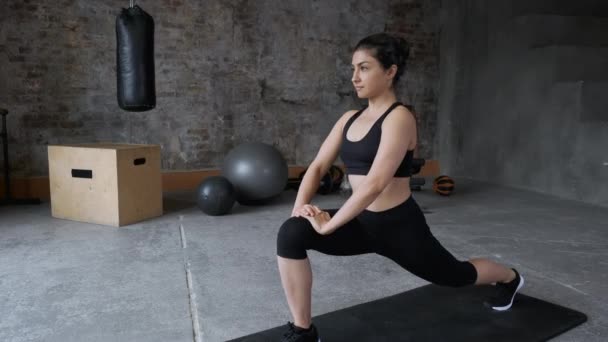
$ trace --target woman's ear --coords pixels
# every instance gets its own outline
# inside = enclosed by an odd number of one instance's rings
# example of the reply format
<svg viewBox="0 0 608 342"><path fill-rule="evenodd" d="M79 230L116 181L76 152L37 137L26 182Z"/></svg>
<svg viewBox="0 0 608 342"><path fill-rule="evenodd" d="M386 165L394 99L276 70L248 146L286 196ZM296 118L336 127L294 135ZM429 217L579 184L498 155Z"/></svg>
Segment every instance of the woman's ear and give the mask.
<svg viewBox="0 0 608 342"><path fill-rule="evenodd" d="M387 76L390 78L394 78L396 74L398 68L394 63L387 71Z"/></svg>

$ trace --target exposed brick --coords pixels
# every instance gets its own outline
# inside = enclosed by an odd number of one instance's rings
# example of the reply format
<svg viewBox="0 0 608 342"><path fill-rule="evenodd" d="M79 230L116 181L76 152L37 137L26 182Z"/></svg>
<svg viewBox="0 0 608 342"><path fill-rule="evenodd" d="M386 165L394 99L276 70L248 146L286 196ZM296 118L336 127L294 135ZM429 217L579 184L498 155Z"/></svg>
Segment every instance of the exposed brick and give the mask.
<svg viewBox="0 0 608 342"><path fill-rule="evenodd" d="M11 62L25 62L25 57L23 56L8 56L8 61Z"/></svg>
<svg viewBox="0 0 608 342"><path fill-rule="evenodd" d="M6 38L0 48L10 64L1 70L0 78L7 80L4 106L17 115L9 116L14 137L31 137L11 144L13 172L25 175L43 175L47 173L46 160L31 154L31 150L42 150L47 143L90 142L104 140L160 144L163 148L162 168L189 169L220 166L226 153L240 143L256 140L275 145L290 163L308 164L315 155L324 137L342 112L359 107L363 102L353 97L349 70L351 46L365 35L384 26L385 30L405 38L412 44L412 55L399 97L402 101L412 103L419 115L420 155L431 158L433 154L438 69L437 62L438 16L439 0L383 0L389 4L370 11L369 5L357 0L341 2L313 2L294 0L272 0L265 6L262 2L213 0L205 2L174 0L144 2L139 5L154 17L157 109L142 113L129 113L119 109L116 99L115 17L124 5L109 10L106 2L87 1L85 6L73 6L73 1L10 1L3 14L7 24L0 27L0 37ZM298 14L310 11L310 5L321 15L303 16Z"/></svg>

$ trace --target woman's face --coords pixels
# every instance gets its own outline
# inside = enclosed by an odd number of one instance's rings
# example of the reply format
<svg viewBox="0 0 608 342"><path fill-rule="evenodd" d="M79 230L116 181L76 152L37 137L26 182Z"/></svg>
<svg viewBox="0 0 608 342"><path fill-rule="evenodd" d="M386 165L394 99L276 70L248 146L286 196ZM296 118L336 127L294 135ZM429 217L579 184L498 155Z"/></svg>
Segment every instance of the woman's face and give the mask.
<svg viewBox="0 0 608 342"><path fill-rule="evenodd" d="M394 75L396 70L396 66L392 66L388 69L384 69L380 62L366 49L360 49L355 51L352 58L352 69L353 71L352 82L359 98L369 98L377 96L383 93L391 88Z"/></svg>

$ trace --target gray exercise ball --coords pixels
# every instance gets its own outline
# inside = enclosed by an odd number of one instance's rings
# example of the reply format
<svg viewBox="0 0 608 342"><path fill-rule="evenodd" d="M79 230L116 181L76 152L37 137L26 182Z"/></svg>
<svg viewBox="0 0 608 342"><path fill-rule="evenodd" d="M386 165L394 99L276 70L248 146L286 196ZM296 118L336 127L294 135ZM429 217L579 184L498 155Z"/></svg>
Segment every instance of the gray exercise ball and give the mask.
<svg viewBox="0 0 608 342"><path fill-rule="evenodd" d="M224 161L222 168L222 175L232 183L236 190L237 196L237 201L242 204L260 204L273 198L280 194L285 188L288 180L288 167L286 161L278 150L272 146L264 143L255 142L249 143L241 144L229 152Z"/></svg>

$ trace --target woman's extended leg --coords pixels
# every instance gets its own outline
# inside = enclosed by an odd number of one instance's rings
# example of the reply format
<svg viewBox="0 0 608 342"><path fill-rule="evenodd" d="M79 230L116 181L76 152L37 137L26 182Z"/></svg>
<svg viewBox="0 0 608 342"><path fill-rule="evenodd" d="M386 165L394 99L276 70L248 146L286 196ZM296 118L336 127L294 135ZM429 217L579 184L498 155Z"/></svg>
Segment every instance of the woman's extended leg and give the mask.
<svg viewBox="0 0 608 342"><path fill-rule="evenodd" d="M492 297L487 299L485 304L495 310L502 311L509 309L512 305L515 295L524 286L524 278L514 269L509 268L488 259L477 258L469 261L476 268L478 275L476 285L496 283L497 293Z"/></svg>
<svg viewBox="0 0 608 342"><path fill-rule="evenodd" d="M393 260L412 273L428 281L440 285L454 287L497 283L497 295L489 300L487 304L496 310L505 310L511 307L515 294L523 285L524 281L515 269L510 269L489 259L477 258L467 261L461 261L457 259L446 249L442 245L431 232L422 211L414 200L409 200L395 210L391 211L384 215L366 215L370 218L362 217L362 221L368 221L368 225L382 226L382 245L379 249L379 253Z"/></svg>
<svg viewBox="0 0 608 342"><path fill-rule="evenodd" d="M486 259L482 258L476 258L474 259L470 259L469 261L475 268L477 272L477 278L475 284L478 285L498 283L508 283L515 279L516 275L514 270L506 267L491 260Z"/></svg>

